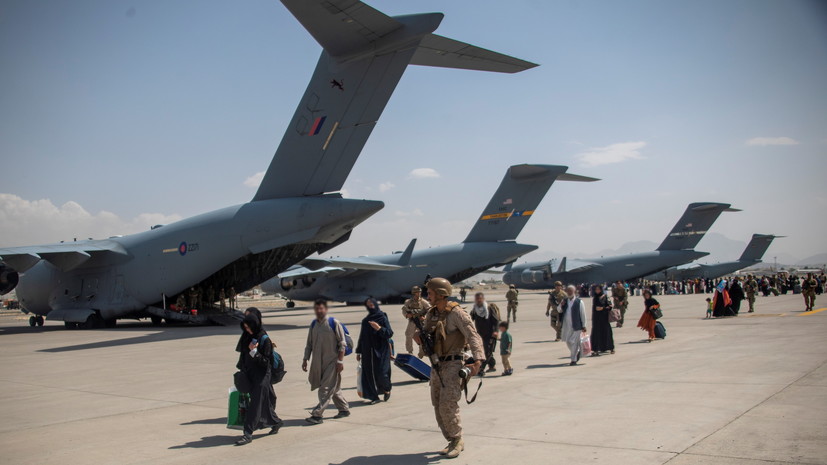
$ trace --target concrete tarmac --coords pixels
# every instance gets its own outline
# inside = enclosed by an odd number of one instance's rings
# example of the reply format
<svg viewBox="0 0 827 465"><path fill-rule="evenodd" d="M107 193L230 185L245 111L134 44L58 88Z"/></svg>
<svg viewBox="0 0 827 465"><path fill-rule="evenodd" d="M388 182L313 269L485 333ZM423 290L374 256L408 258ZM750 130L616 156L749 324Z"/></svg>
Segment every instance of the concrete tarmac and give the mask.
<svg viewBox="0 0 827 465"><path fill-rule="evenodd" d="M263 430L249 446L233 447L240 432L226 428L227 394L235 368L238 327L155 327L143 322L122 322L117 329L67 331L57 321L32 329L21 317L0 316L0 464L225 464L229 463L340 464L518 463L522 464L713 464L718 465L827 464L827 311L804 313L801 295L758 298L757 313L719 320L705 320L705 295L660 296L668 338L650 344L636 324L642 310L642 297L632 297L625 327L613 330L617 354L585 359L580 366L569 368L565 343L555 341L545 313L545 294L522 292L517 323L512 325L514 376L487 376L476 404L462 407L466 450L457 461L442 460L435 452L446 445L435 424L427 384L414 381L401 371L393 368L394 391L389 402L371 406L362 404L355 391L356 356L347 357L344 384L353 416L334 421L335 408L328 409L326 423L312 427L304 421L317 399L300 367L311 309L265 309L264 321L287 363L288 375L277 387L277 412L287 423L278 435L268 437ZM357 336L363 308L335 306L330 309ZM396 332L396 349L404 348L404 323L398 305L385 305ZM502 288L488 293L504 309Z"/></svg>

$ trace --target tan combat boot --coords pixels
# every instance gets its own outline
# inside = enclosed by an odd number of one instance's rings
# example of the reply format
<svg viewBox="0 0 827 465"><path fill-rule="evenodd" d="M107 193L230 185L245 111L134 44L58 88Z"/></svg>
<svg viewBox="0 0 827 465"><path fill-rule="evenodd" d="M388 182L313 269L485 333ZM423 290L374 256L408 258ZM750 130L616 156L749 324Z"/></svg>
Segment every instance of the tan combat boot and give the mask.
<svg viewBox="0 0 827 465"><path fill-rule="evenodd" d="M449 450L446 455L446 458L450 459L457 458L464 449L464 442L462 438L451 440L451 444L449 446Z"/></svg>
<svg viewBox="0 0 827 465"><path fill-rule="evenodd" d="M441 455L445 455L451 450L451 446L453 442L454 441L452 441L448 443L445 448L438 452L440 456Z"/></svg>

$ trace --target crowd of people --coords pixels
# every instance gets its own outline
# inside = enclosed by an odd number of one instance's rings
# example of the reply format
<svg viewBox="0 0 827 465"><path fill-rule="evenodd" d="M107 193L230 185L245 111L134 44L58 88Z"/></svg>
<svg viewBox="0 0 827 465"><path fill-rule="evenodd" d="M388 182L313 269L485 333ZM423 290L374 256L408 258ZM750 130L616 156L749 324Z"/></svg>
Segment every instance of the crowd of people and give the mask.
<svg viewBox="0 0 827 465"><path fill-rule="evenodd" d="M506 293L507 311L504 316L496 303L487 301L482 291L475 294L473 303L467 311L451 299L453 288L444 278L432 278L425 283L428 298L423 298L423 289L416 285L402 307L402 313L407 322L405 333L405 351L420 358L431 357L431 397L437 423L449 444L440 453L450 458L457 457L464 448L458 410L463 388L469 377L496 371L498 343L503 377L515 373L511 363L514 341L509 328L515 322L520 293L512 284ZM630 296L641 294L645 301L636 327L646 332L649 343L665 336L657 334L662 311L655 295L673 290L684 293L712 293L707 299L707 318L720 318L739 315L742 300L749 301L749 312L754 312L755 294L782 286L804 294L807 310L813 310L815 296L824 291L825 277L809 274L800 279L795 276L752 277L670 283L645 282L563 286L558 280L549 294L546 313L557 341L565 341L571 366L577 365L584 354L595 357L616 353L613 328L623 328ZM324 422L324 413L332 401L337 410L334 420L350 416L350 407L342 392L342 374L346 355L353 351L361 367L357 381L359 394L369 406L391 399L391 363L394 356L393 331L388 316L380 307L380 302L371 298L364 302L366 312L355 347L347 329L337 318L329 316L327 301L319 299L314 304L315 318L309 328L301 369L308 373L311 390L317 390L318 401L306 421L314 426ZM263 328L260 310L249 307L244 314L242 333L235 349L239 352L235 387L249 396L242 436L235 444L250 444L254 430L270 428L269 434L277 434L283 423L276 413L276 394L272 384L276 373L276 345ZM583 297L591 297L591 313L587 312Z"/></svg>

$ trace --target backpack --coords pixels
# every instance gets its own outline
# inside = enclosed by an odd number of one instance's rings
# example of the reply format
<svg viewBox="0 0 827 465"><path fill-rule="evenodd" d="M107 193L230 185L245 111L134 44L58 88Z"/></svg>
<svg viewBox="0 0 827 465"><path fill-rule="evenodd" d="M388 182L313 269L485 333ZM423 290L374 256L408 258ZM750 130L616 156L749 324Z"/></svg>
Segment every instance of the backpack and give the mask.
<svg viewBox="0 0 827 465"><path fill-rule="evenodd" d="M283 359L280 355L275 349L275 344L270 340L273 347L272 353L273 355L272 359L271 376L271 384L276 384L282 381L286 373L285 366ZM262 338L262 341L269 339L269 335L265 334Z"/></svg>
<svg viewBox="0 0 827 465"><path fill-rule="evenodd" d="M354 343L352 338L347 328L344 324L340 322L345 336L346 345L345 352L345 356L352 354L354 347ZM328 323L331 329L335 332L336 328L336 320L333 316L328 318ZM313 320L311 323L311 329L315 327L317 320Z"/></svg>

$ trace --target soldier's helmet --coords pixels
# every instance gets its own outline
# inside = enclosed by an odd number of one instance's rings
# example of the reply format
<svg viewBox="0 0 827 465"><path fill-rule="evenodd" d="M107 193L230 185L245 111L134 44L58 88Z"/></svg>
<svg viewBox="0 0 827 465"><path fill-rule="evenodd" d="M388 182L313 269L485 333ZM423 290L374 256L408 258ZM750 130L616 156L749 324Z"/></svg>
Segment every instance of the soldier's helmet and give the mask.
<svg viewBox="0 0 827 465"><path fill-rule="evenodd" d="M443 278L433 278L428 281L427 286L429 293L433 292L440 296L449 297L452 295L453 289L452 285L447 279Z"/></svg>
<svg viewBox="0 0 827 465"><path fill-rule="evenodd" d="M512 289L516 289L516 286L513 284L512 284L508 286L510 287L508 288Z"/></svg>
<svg viewBox="0 0 827 465"><path fill-rule="evenodd" d="M411 289L411 293L421 293L421 289L420 286L413 286Z"/></svg>
<svg viewBox="0 0 827 465"><path fill-rule="evenodd" d="M555 287L559 286L563 286L562 282L560 281L555 281L554 284Z"/></svg>

